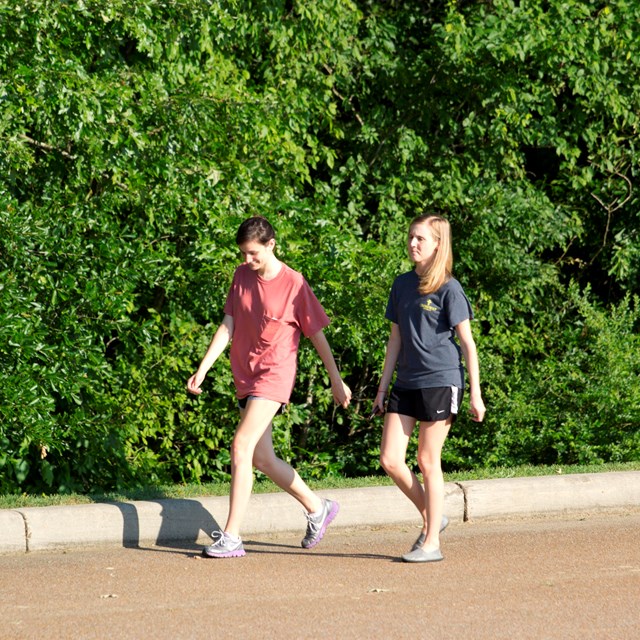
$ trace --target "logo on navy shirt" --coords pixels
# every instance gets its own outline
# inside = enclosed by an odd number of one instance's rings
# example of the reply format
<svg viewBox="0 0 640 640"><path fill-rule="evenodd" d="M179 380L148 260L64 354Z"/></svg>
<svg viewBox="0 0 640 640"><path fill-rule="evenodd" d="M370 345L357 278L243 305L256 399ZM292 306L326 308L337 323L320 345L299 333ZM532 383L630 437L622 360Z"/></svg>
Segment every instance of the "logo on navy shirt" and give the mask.
<svg viewBox="0 0 640 640"><path fill-rule="evenodd" d="M430 312L439 310L430 299L427 299L426 303L422 303L421 302L420 307L426 311Z"/></svg>

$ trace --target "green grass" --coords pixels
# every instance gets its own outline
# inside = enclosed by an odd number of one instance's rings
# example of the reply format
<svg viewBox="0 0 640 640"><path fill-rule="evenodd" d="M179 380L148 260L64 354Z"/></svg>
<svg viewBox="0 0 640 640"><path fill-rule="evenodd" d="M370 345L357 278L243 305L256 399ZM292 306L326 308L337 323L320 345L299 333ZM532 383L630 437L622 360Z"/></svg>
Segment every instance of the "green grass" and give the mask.
<svg viewBox="0 0 640 640"><path fill-rule="evenodd" d="M9 495L0 495L0 509L11 509L29 507L87 504L101 502L144 500L153 500L161 498L184 499L211 496L224 496L229 494L229 482L195 485L177 485L154 487L144 487L139 489L114 493L82 495L78 494L32 495L25 494ZM451 482L564 474L595 473L618 471L640 471L640 460L638 462L594 465L554 466L525 466L505 468L495 468L445 474L445 482ZM356 478L331 477L321 480L308 481L309 486L316 490L355 488L392 485L392 481L384 475ZM254 493L266 493L280 491L275 485L262 476L254 484Z"/></svg>

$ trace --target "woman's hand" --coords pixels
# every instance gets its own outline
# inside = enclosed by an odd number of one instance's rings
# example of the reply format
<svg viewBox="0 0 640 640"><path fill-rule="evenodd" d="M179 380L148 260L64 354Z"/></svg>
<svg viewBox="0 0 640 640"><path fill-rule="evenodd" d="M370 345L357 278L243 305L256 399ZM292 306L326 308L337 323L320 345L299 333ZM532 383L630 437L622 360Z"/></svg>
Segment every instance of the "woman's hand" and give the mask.
<svg viewBox="0 0 640 640"><path fill-rule="evenodd" d="M386 410L386 393L383 391L378 391L378 393L372 407L371 413L369 417L369 420L373 419L375 416L379 416L384 414Z"/></svg>
<svg viewBox="0 0 640 640"><path fill-rule="evenodd" d="M189 392L195 395L198 395L202 393L201 385L206 375L197 372L191 376L187 382L187 388Z"/></svg>
<svg viewBox="0 0 640 640"><path fill-rule="evenodd" d="M485 414L486 410L483 400L479 392L475 394L472 391L470 398L470 412L473 421L478 422L482 422Z"/></svg>
<svg viewBox="0 0 640 640"><path fill-rule="evenodd" d="M331 387L333 398L336 403L344 408L348 407L350 403L352 395L350 388L346 385L342 379L332 382Z"/></svg>

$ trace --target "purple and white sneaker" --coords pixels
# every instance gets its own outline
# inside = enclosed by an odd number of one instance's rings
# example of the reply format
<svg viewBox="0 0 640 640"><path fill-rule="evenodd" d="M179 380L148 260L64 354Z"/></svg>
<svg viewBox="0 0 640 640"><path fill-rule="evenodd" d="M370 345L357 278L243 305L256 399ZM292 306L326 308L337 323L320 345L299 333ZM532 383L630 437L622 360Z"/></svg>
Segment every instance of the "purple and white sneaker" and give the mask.
<svg viewBox="0 0 640 640"><path fill-rule="evenodd" d="M323 505L321 510L316 514L305 514L308 522L305 536L302 541L302 547L306 549L310 549L316 546L322 539L328 526L335 518L339 511L339 504L335 501L327 499L323 499Z"/></svg>
<svg viewBox="0 0 640 640"><path fill-rule="evenodd" d="M223 531L214 531L211 536L214 540L213 544L204 548L202 554L207 557L216 558L220 558L241 557L246 555L243 546L242 541L240 537L233 539L230 535Z"/></svg>

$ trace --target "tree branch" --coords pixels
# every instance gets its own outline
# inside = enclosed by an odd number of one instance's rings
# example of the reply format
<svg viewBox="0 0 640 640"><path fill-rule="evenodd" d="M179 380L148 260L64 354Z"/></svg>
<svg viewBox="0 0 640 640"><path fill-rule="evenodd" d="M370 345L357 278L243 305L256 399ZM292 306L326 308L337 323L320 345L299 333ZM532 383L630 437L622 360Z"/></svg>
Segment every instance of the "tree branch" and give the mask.
<svg viewBox="0 0 640 640"><path fill-rule="evenodd" d="M59 153L65 157L69 159L75 160L76 156L73 155L62 149L53 146L43 142L38 141L24 134L20 134L20 137L29 143L39 148L43 149L47 151L55 151Z"/></svg>
<svg viewBox="0 0 640 640"><path fill-rule="evenodd" d="M606 245L610 228L612 215L613 213L621 208L629 201L632 195L632 184L628 177L616 170L613 175L615 175L621 178L626 182L628 192L626 196L622 201L618 199L606 205L595 193L591 193L592 197L604 208L607 213L607 220L602 245L594 255L588 265L592 265L596 258Z"/></svg>

